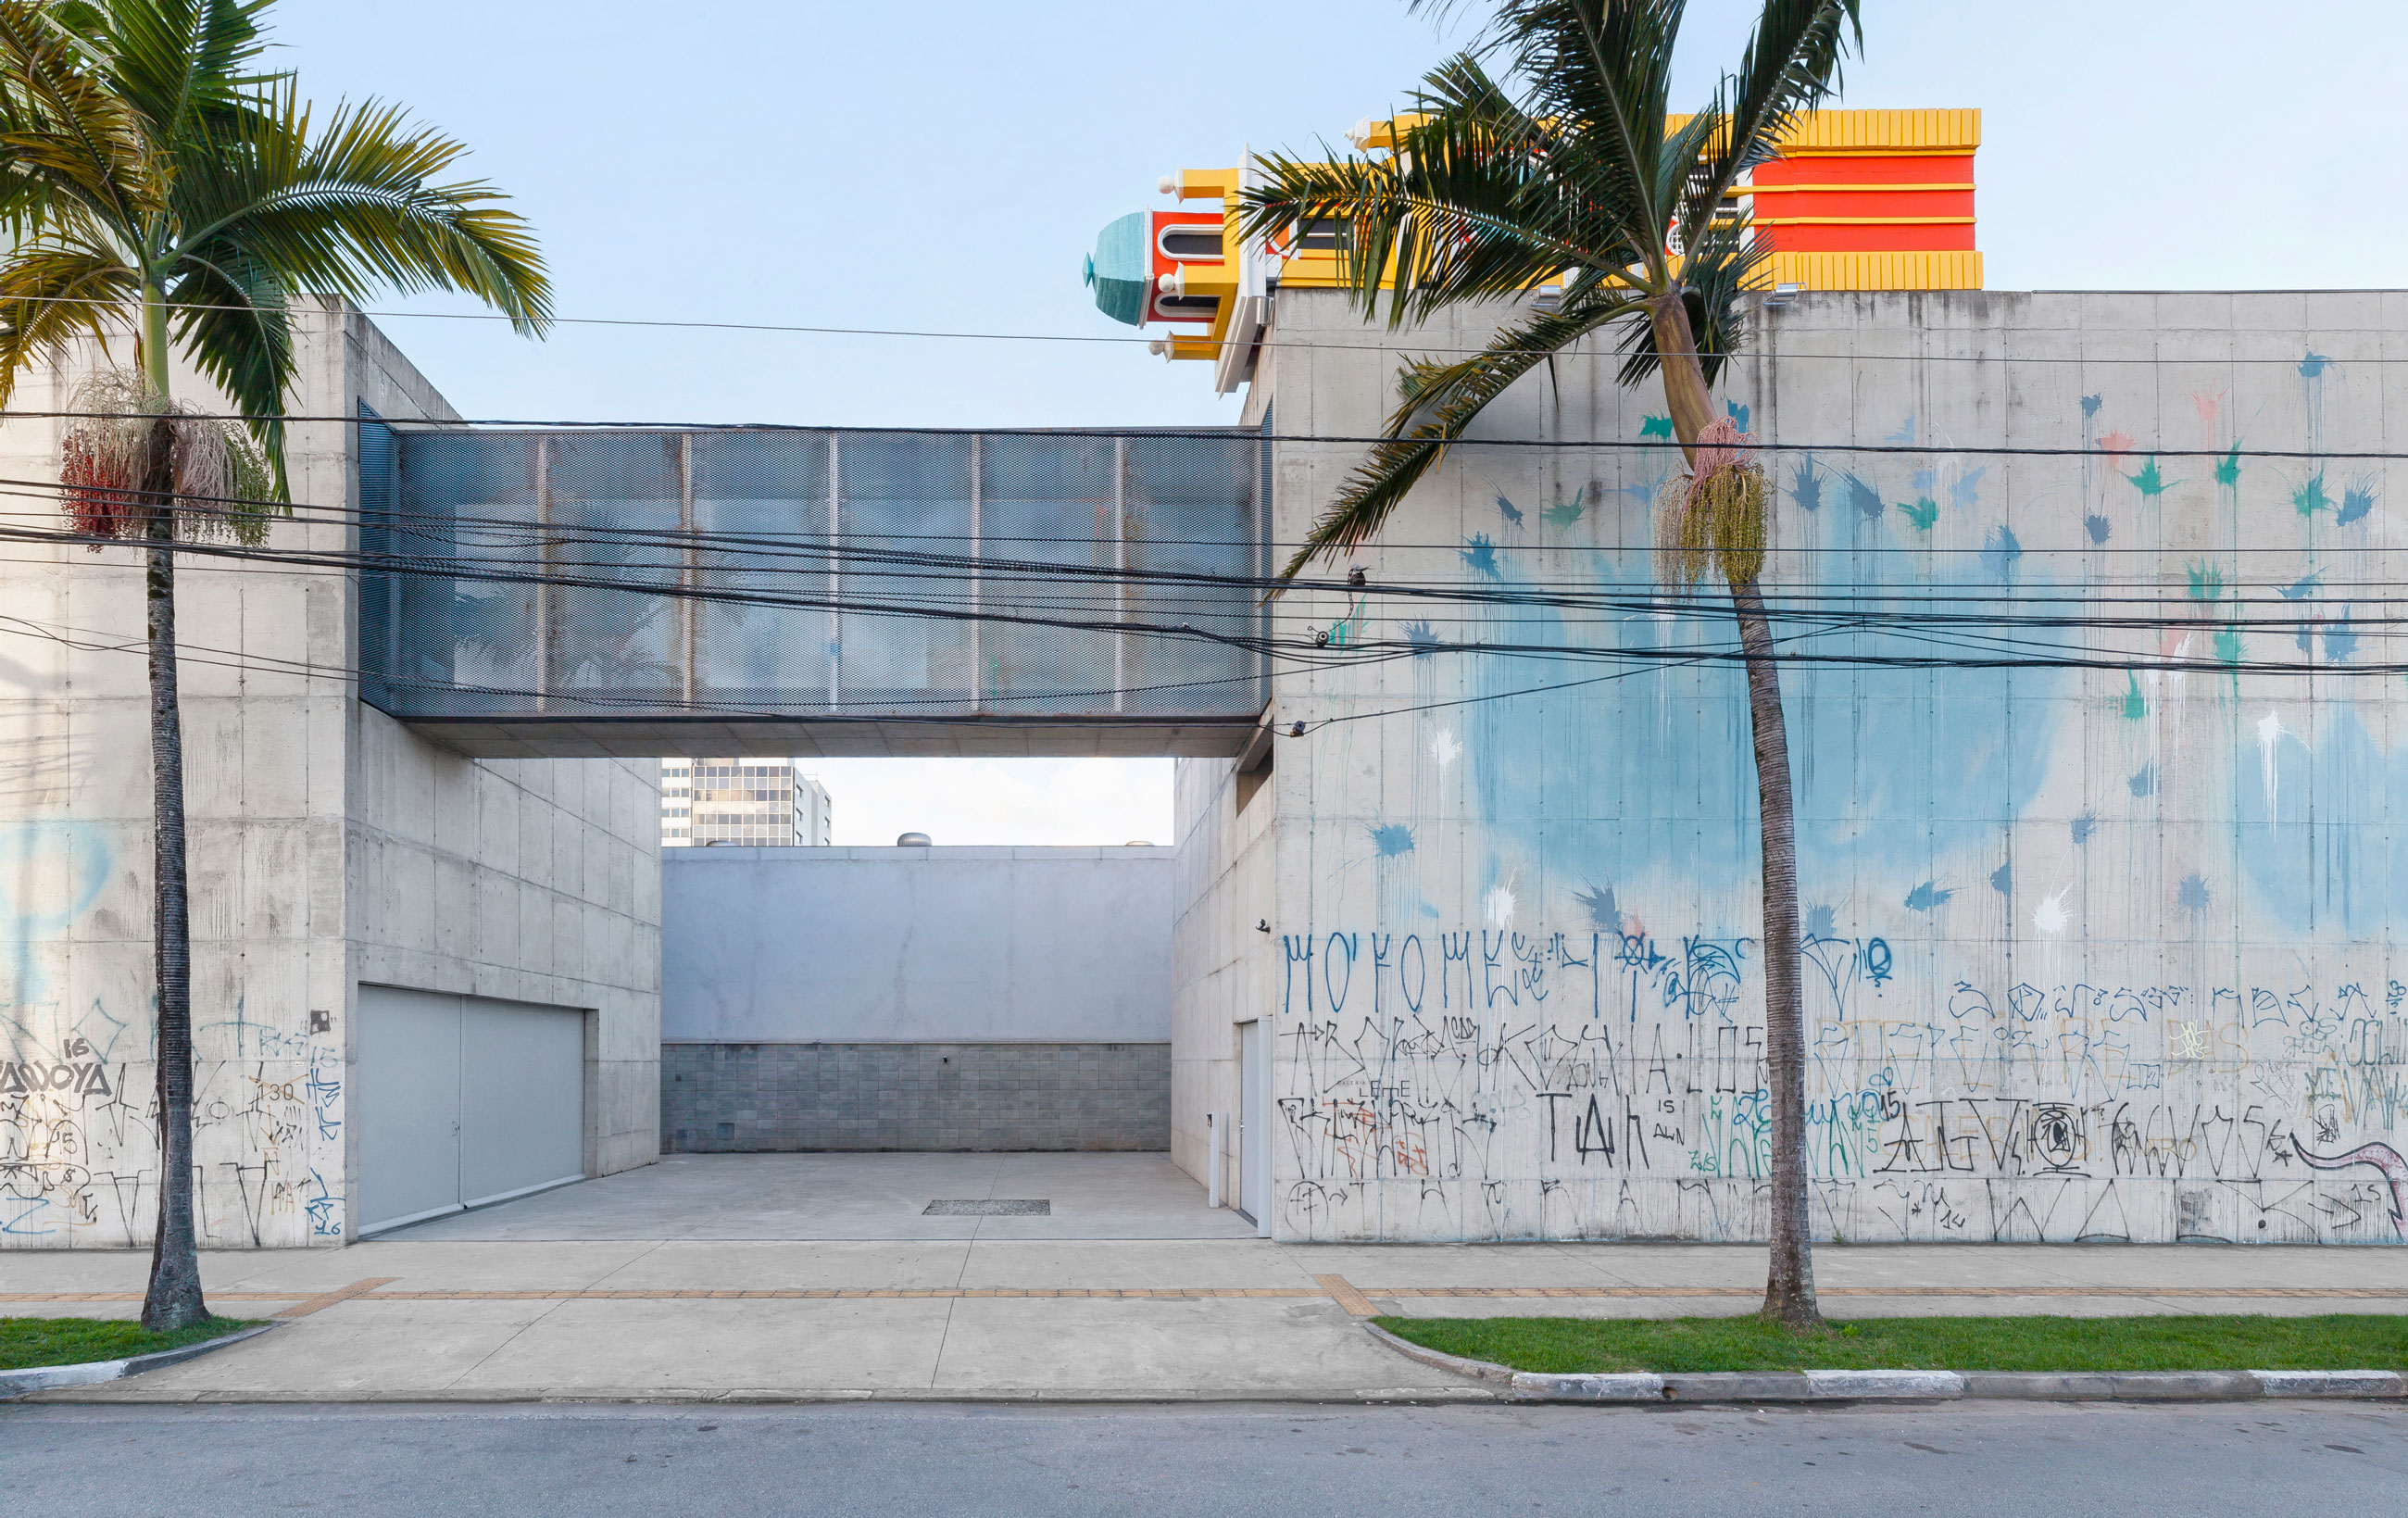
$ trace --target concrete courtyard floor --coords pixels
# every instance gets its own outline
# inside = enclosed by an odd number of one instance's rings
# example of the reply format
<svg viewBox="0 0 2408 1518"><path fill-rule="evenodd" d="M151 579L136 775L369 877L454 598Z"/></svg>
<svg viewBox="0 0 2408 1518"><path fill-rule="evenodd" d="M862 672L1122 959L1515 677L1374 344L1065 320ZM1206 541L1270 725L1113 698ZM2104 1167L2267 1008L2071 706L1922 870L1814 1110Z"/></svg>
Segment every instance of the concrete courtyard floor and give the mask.
<svg viewBox="0 0 2408 1518"><path fill-rule="evenodd" d="M208 1253L204 1282L222 1314L281 1320L278 1331L167 1369L46 1398L86 1401L1060 1399L1487 1400L1492 1392L1392 1354L1360 1329L1363 1313L1673 1316L1752 1311L1764 1278L1761 1247L1641 1244L1283 1245L1260 1239L1157 1155L677 1155L659 1166L439 1221L341 1250ZM1815 1262L1827 1312L1833 1315L2408 1312L2408 1257L2391 1250L2213 1246L1822 1246ZM116 1317L137 1311L148 1251L0 1252L0 1311ZM925 1217L931 1200L1048 1199L1052 1216Z"/></svg>

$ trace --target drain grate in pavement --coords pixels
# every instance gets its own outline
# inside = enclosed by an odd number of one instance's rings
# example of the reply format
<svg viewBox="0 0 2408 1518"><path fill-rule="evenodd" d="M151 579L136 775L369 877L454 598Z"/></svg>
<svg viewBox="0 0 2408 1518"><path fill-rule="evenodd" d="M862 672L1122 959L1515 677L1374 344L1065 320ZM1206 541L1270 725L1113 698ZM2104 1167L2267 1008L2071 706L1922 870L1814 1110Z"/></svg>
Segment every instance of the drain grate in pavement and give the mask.
<svg viewBox="0 0 2408 1518"><path fill-rule="evenodd" d="M923 1211L923 1216L1051 1216L1050 1199L939 1199L929 1202Z"/></svg>

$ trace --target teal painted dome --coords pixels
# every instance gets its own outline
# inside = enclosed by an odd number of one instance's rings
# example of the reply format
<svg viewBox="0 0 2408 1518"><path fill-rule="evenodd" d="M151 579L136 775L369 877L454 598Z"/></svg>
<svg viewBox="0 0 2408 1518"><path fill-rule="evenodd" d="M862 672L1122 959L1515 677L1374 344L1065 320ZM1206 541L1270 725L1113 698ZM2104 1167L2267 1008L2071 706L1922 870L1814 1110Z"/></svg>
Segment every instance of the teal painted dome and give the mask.
<svg viewBox="0 0 2408 1518"><path fill-rule="evenodd" d="M1152 277L1148 213L1135 212L1109 223L1098 235L1095 251L1085 261L1085 283L1094 290L1096 307L1108 316L1127 325L1142 325Z"/></svg>

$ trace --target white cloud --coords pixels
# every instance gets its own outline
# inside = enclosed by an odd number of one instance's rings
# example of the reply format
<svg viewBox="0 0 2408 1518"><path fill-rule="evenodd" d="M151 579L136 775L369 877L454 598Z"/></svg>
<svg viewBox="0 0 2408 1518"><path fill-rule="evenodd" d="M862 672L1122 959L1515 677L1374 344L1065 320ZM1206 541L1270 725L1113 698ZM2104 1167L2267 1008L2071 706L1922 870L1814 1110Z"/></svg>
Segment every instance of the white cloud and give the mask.
<svg viewBox="0 0 2408 1518"><path fill-rule="evenodd" d="M797 771L817 777L831 794L834 843L846 846L890 845L904 831L923 831L938 845L1118 845L1136 840L1172 844L1172 759L824 758L796 760Z"/></svg>

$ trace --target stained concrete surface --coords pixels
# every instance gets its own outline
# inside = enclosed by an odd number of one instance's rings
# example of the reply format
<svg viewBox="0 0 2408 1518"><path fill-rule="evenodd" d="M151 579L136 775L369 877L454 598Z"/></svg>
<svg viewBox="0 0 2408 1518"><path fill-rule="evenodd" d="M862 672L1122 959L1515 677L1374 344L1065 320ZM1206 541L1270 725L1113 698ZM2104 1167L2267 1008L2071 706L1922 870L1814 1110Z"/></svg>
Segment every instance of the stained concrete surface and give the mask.
<svg viewBox="0 0 2408 1518"><path fill-rule="evenodd" d="M1068 1239L1252 1238L1255 1229L1231 1210L1209 1209L1206 1192L1161 1153L894 1153L674 1154L650 1167L382 1235L393 1240L740 1239ZM1053 1203L1049 1217L924 1216L933 1199L1044 1198Z"/></svg>
<svg viewBox="0 0 2408 1518"><path fill-rule="evenodd" d="M145 1376L64 1395L85 1401L960 1398L1334 1401L1488 1398L1493 1389L1411 1362L1371 1340L1315 1278L1340 1275L1388 1313L1669 1316L1753 1311L1767 1267L1761 1246L1665 1244L1283 1245L1260 1239L1156 1155L693 1155L336 1250L206 1253L202 1276L220 1311L258 1318L365 1280L389 1280L381 1293L334 1303L251 1341ZM1830 1315L2408 1312L2408 1280L2396 1251L2301 1246L1885 1246L1818 1247L1815 1267ZM0 1292L22 1296L6 1312L132 1317L148 1268L147 1251L0 1253ZM1047 1197L1051 1217L925 1217L931 1199ZM1111 1297L987 1294L1113 1292ZM1553 1288L1579 1296L1498 1296Z"/></svg>
<svg viewBox="0 0 2408 1518"><path fill-rule="evenodd" d="M1674 1316L1753 1311L1766 1267L1762 1249L1739 1246L1286 1246L1255 1239L634 1239L387 1241L326 1252L210 1253L203 1275L219 1310L255 1317L365 1279L392 1278L386 1293L338 1302L242 1345L122 1382L50 1396L85 1401L696 1399L812 1400L828 1398L1384 1401L1489 1398L1494 1389L1420 1366L1375 1343L1314 1279L1340 1275L1385 1311L1427 1315ZM2325 1313L2408 1311L2408 1284L2392 1252L2243 1247L1893 1246L1818 1250L1825 1310L1835 1318L1943 1314ZM6 1311L131 1317L149 1261L143 1252L0 1256L0 1289L22 1293L116 1292L123 1300L12 1302ZM703 1293L847 1291L847 1296L710 1297ZM1569 1288L1587 1295L1541 1297L1497 1295L1510 1288ZM1133 1294L1105 1297L982 1294L1089 1291Z"/></svg>
<svg viewBox="0 0 2408 1518"><path fill-rule="evenodd" d="M245 1511L263 1500L333 1514L641 1515L686 1511L842 1513L921 1518L929 1512L1374 1515L1394 1518L1511 1511L1623 1514L2048 1513L2057 1518L2167 1511L2232 1514L2396 1511L2408 1469L2408 1411L2264 1403L2215 1408L2030 1407L1813 1411L1221 1407L1210 1409L848 1407L810 1409L0 1408L10 1495L49 1518L98 1518L158 1512L163 1491L195 1511Z"/></svg>

